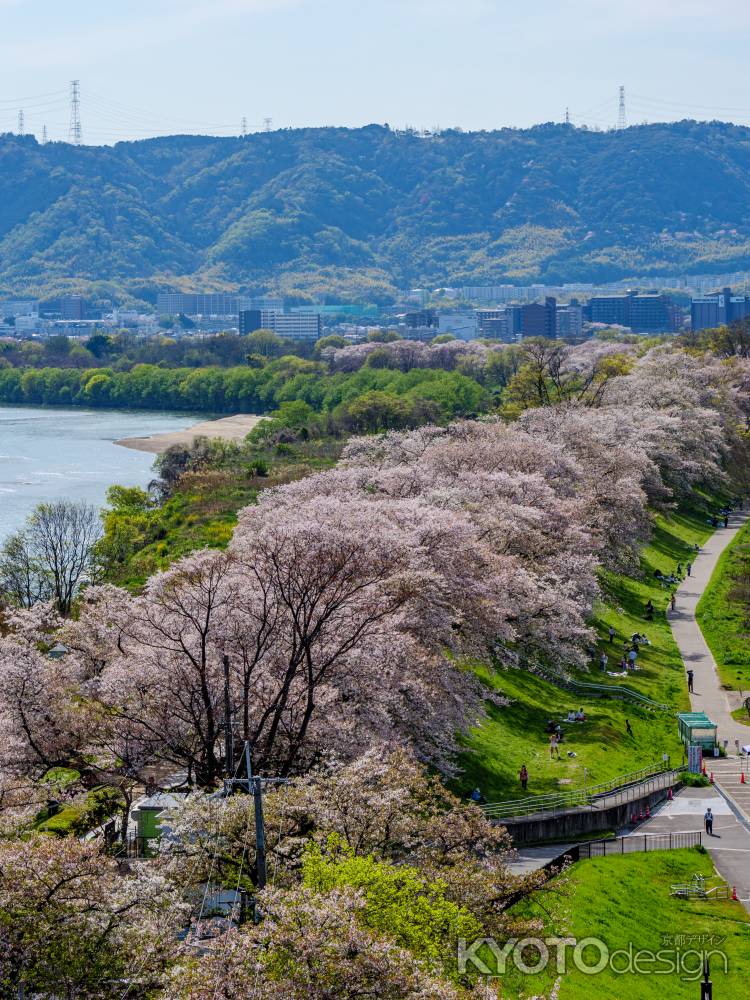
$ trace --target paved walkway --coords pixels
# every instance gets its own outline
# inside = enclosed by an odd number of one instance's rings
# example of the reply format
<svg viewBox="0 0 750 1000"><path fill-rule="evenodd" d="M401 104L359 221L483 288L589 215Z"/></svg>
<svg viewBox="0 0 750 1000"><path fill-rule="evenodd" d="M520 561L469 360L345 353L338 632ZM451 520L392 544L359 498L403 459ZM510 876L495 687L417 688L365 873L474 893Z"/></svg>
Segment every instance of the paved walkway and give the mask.
<svg viewBox="0 0 750 1000"><path fill-rule="evenodd" d="M709 852L718 872L730 886L736 887L738 897L750 913L750 830L741 820L732 804L713 787L682 788L670 802L665 802L655 810L651 818L638 826L635 831L623 831L637 840L639 834L656 834L700 831L704 829L703 817L709 805L715 817L712 836L704 834L702 842Z"/></svg>
<svg viewBox="0 0 750 1000"><path fill-rule="evenodd" d="M741 745L750 744L750 727L743 726L731 717L731 711L740 706L741 701L739 692L727 692L722 690L714 659L695 618L695 610L699 600L708 584L721 554L734 538L748 517L747 511L730 515L728 528L718 528L696 556L693 564L691 576L686 578L676 592L676 610L667 616L686 667L694 670L694 694L690 697L693 711L704 711L718 727L718 740L729 740L729 753L735 752L735 740Z"/></svg>
<svg viewBox="0 0 750 1000"><path fill-rule="evenodd" d="M701 829L706 808L710 805L716 817L713 837L706 836L703 841L710 853L718 871L736 890L745 907L750 911L750 776L747 761L737 756L737 747L750 744L750 729L732 718L731 712L742 704L739 692L723 691L714 658L695 618L696 607L709 582L721 555L748 519L748 511L731 514L728 528L718 528L705 544L694 560L691 575L683 581L676 593L676 610L667 615L686 668L694 671L694 692L690 697L692 710L705 712L717 726L717 739L728 741L729 758L718 760L706 759L706 768L713 773L717 788L683 788L672 802L665 803L652 819L638 828L638 832L683 832ZM743 770L746 774L746 784L741 779Z"/></svg>

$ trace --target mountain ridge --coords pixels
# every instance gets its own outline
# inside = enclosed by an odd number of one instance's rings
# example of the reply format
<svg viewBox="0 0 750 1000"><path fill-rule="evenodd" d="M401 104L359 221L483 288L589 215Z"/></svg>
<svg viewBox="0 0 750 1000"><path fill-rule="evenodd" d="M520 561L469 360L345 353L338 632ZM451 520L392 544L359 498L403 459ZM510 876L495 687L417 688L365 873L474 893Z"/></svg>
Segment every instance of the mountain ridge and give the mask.
<svg viewBox="0 0 750 1000"><path fill-rule="evenodd" d="M152 300L165 287L280 291L298 297L326 294L386 301L397 287L502 283L604 281L633 276L750 269L750 129L725 123L684 121L602 133L560 125L472 133L452 130L428 139L379 126L285 130L236 138L173 136L94 147L52 143L42 146L31 136L0 135L0 294L48 294L80 287L103 299Z"/></svg>

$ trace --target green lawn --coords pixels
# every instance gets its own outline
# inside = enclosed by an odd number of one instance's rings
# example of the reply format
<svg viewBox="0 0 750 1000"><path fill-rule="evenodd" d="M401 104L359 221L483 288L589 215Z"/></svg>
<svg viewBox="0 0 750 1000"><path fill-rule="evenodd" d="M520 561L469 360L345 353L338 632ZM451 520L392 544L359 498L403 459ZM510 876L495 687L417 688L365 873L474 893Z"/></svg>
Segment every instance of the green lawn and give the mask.
<svg viewBox="0 0 750 1000"><path fill-rule="evenodd" d="M583 787L585 767L587 784L597 783L650 765L668 753L673 763L682 764L683 752L673 714L651 712L624 702L580 698L522 670L496 672L490 667L473 665L481 677L513 702L509 707L490 707L489 719L466 736L459 788L463 793L478 785L487 801L522 797L517 774L524 762L530 771L529 794L541 794ZM622 653L623 641L635 632L645 632L652 645L641 647L637 670L621 681L601 674L594 660L590 672L577 672L578 679L598 683L624 684L677 711L689 709L684 667L664 612L670 594L660 586L653 575L655 568L669 574L681 562L684 569L695 543L703 543L712 531L706 520L707 499L699 497L694 509L657 516L651 544L643 552L640 578L607 573L602 576L603 600L598 603L593 624L600 637L598 650L607 649L611 668ZM558 721L571 710L583 707L588 721L567 726L560 760L550 760L545 724L550 717ZM644 607L650 597L658 610L652 623L644 620ZM615 643L610 645L607 633L611 623L616 630ZM625 720L629 718L636 737L627 736ZM567 758L570 749L577 757Z"/></svg>
<svg viewBox="0 0 750 1000"><path fill-rule="evenodd" d="M576 697L523 670L495 671L488 667L475 666L475 670L497 690L511 699L510 707L489 707L489 718L466 737L467 752L462 755L459 789L465 793L477 785L488 801L523 797L517 777L521 766L526 763L530 776L528 794L543 794L583 787L585 767L588 786L648 766L668 752L673 762L682 763L682 747L678 739L676 721L670 713L654 713L617 701ZM587 717L586 722L564 725L565 738L560 748L560 759L551 760L545 727L548 719L562 720L570 709L583 707ZM626 734L626 718L630 721L635 737ZM577 754L573 759L567 756L569 750Z"/></svg>
<svg viewBox="0 0 750 1000"><path fill-rule="evenodd" d="M707 589L697 608L697 617L703 633L716 661L722 683L729 688L750 694L750 610L732 593L736 585L736 579L743 571L747 575L750 570L750 523L747 523L721 556Z"/></svg>
<svg viewBox="0 0 750 1000"><path fill-rule="evenodd" d="M636 952L715 950L727 955L728 970L725 974L722 959L714 955L710 961L715 996L725 998L746 996L750 964L750 922L741 904L728 901L702 902L678 900L670 897L670 885L689 881L695 872L714 879L716 874L708 854L695 849L609 857L576 863L563 878L570 882L558 892L546 889L517 905L516 912L543 920L542 937L571 937L579 941L591 936L604 942L610 952L631 947ZM615 973L608 967L594 976L578 970L571 961L561 980L559 1000L665 1000L694 1000L701 995L699 983L682 979L701 962L694 953L685 957L681 973L661 974ZM523 976L514 966L511 974L503 977L501 996L549 995L555 976L544 973ZM584 950L585 963L593 965L599 956L598 950ZM533 966L538 960L538 951L530 954L527 962ZM650 965L651 971L665 966ZM692 941L678 940L691 935ZM642 962L642 970L650 967Z"/></svg>

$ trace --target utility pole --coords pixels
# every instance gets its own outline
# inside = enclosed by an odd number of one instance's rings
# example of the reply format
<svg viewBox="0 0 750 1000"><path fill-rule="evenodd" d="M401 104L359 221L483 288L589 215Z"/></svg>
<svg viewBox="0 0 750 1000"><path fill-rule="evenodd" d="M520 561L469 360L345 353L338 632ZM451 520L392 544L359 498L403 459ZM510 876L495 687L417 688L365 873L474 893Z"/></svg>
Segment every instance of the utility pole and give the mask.
<svg viewBox="0 0 750 1000"><path fill-rule="evenodd" d="M256 886L258 890L265 888L267 881L266 841L263 808L263 791L265 785L275 785L288 783L288 779L275 777L265 778L253 775L252 766L251 745L249 740L245 740L243 751L246 777L242 778L230 776L225 782L225 793L230 796L236 789L240 789L253 796L254 804L256 844Z"/></svg>
<svg viewBox="0 0 750 1000"><path fill-rule="evenodd" d="M80 147L82 140L82 130L80 114L80 84L78 80L73 80L71 83L71 99L70 112L69 141L75 145Z"/></svg>
<svg viewBox="0 0 750 1000"><path fill-rule="evenodd" d="M225 654L223 658L224 680L224 719L225 741L225 774L228 779L232 779L234 775L234 750L230 690L230 663L229 656Z"/></svg>
<svg viewBox="0 0 750 1000"><path fill-rule="evenodd" d="M25 126L24 111L19 109L18 116L18 128L17 126L18 135L23 136L25 133Z"/></svg>
<svg viewBox="0 0 750 1000"><path fill-rule="evenodd" d="M704 977L701 986L701 1000L713 1000L713 995L712 982L709 977L709 962L708 958L704 958Z"/></svg>

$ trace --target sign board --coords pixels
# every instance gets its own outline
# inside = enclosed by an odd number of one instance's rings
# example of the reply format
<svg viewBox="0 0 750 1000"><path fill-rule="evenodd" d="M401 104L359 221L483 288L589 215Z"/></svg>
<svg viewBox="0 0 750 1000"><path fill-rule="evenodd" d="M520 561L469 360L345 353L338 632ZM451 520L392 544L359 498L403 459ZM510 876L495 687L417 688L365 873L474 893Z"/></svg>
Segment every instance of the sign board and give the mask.
<svg viewBox="0 0 750 1000"><path fill-rule="evenodd" d="M688 745L688 769L690 773L698 774L701 773L702 767L702 746L693 744Z"/></svg>

